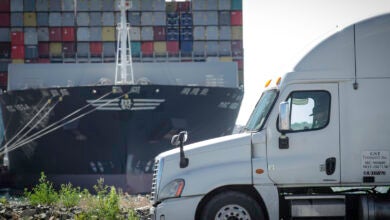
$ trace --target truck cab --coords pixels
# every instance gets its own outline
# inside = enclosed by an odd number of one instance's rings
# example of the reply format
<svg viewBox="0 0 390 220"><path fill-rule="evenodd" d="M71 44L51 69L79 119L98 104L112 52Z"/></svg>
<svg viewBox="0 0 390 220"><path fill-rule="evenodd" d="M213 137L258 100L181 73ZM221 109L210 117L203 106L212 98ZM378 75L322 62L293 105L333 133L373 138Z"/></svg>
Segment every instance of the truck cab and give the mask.
<svg viewBox="0 0 390 220"><path fill-rule="evenodd" d="M184 150L177 148L160 154L156 158L152 192L153 218L157 220L176 219L296 219L304 218L317 219L390 219L390 193L388 189L390 182L390 105L388 99L390 80L390 15L387 14L362 21L352 25L324 40L305 55L292 71L286 74L272 86L264 91L242 133L209 140L184 146ZM184 157L188 159L186 166L179 166L179 161Z"/></svg>

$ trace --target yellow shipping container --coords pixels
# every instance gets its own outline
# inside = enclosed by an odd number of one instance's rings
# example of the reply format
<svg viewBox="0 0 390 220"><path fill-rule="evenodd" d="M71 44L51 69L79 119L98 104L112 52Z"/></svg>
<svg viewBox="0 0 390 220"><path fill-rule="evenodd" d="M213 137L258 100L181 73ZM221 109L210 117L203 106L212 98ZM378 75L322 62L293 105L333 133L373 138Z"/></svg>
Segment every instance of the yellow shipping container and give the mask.
<svg viewBox="0 0 390 220"><path fill-rule="evenodd" d="M53 56L61 56L62 54L62 43L50 43L50 55Z"/></svg>
<svg viewBox="0 0 390 220"><path fill-rule="evenodd" d="M231 57L220 57L220 61L223 62L232 62L233 60L233 58Z"/></svg>
<svg viewBox="0 0 390 220"><path fill-rule="evenodd" d="M232 36L232 40L242 40L243 38L243 31L242 26L232 26L231 32Z"/></svg>
<svg viewBox="0 0 390 220"><path fill-rule="evenodd" d="M36 13L34 12L25 12L24 15L24 26L30 27L34 27L37 26L36 15Z"/></svg>
<svg viewBox="0 0 390 220"><path fill-rule="evenodd" d="M105 41L116 41L115 36L115 27L103 27L102 30L102 40Z"/></svg>
<svg viewBox="0 0 390 220"><path fill-rule="evenodd" d="M154 42L154 52L159 54L166 53L167 50L166 43L165 41L157 41L159 42Z"/></svg>
<svg viewBox="0 0 390 220"><path fill-rule="evenodd" d="M23 64L24 63L24 59L12 59L12 63L17 64Z"/></svg>

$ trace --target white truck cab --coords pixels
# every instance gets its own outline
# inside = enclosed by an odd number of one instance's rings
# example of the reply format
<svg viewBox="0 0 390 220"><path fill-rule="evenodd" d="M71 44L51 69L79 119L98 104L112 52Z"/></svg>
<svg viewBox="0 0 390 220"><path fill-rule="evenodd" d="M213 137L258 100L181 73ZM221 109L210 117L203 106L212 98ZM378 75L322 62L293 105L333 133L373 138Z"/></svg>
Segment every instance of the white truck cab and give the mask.
<svg viewBox="0 0 390 220"><path fill-rule="evenodd" d="M298 219L302 218L319 219L390 219L390 193L387 187L390 183L390 13L357 23L331 36L319 44L304 57L295 67L293 72L285 74L275 86L264 91L249 120L244 132L188 145L162 153L156 157L155 170L152 192L153 216L154 220L217 219ZM186 138L183 132L173 142L178 145L182 145Z"/></svg>

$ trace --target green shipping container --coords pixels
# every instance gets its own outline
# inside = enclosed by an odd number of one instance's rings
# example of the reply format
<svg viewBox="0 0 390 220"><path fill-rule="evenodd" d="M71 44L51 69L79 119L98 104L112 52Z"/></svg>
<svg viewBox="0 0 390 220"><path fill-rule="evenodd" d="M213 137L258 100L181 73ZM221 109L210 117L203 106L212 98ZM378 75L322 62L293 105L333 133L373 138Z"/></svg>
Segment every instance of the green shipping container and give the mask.
<svg viewBox="0 0 390 220"><path fill-rule="evenodd" d="M231 10L242 10L242 0L231 0Z"/></svg>
<svg viewBox="0 0 390 220"><path fill-rule="evenodd" d="M132 55L139 56L141 52L141 43L139 42L131 42L131 49Z"/></svg>

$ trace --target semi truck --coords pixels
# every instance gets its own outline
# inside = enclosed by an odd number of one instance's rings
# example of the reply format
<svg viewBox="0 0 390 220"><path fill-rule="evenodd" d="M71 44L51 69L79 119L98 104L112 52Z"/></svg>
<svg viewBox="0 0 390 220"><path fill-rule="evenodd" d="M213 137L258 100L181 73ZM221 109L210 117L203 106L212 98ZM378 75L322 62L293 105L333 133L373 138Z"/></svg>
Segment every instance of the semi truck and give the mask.
<svg viewBox="0 0 390 220"><path fill-rule="evenodd" d="M183 132L173 137L172 143L178 147L158 155L155 160L151 200L152 206L151 211L153 220L179 220L194 219L198 220L237 219L255 220L270 219L390 219L390 115L390 14L385 14L355 23L335 33L318 44L299 61L294 68L265 89L253 111L243 132L183 146L187 138L187 133Z"/></svg>

